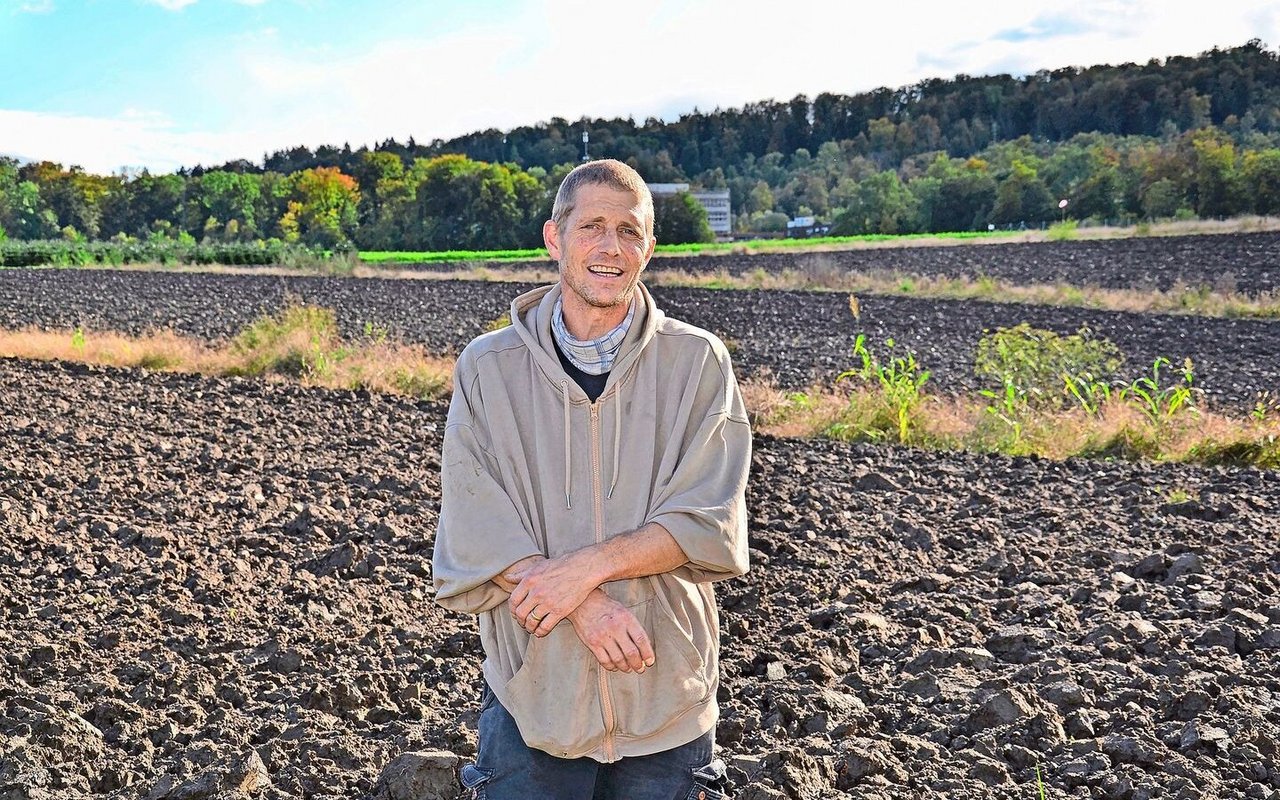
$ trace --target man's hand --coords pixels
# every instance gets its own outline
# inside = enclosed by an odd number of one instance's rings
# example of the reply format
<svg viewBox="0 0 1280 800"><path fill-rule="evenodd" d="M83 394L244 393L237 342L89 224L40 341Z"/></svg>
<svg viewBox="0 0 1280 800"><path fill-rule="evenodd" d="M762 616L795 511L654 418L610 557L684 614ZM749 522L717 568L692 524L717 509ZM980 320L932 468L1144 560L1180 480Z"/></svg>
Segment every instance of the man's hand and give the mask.
<svg viewBox="0 0 1280 800"><path fill-rule="evenodd" d="M492 581L509 594L514 591L524 573L533 565L546 560L545 556L535 555L523 559L512 564L500 574L494 577Z"/></svg>
<svg viewBox="0 0 1280 800"><path fill-rule="evenodd" d="M512 564L495 582L504 588L516 582L509 601L511 612L518 623L530 633L540 637L545 636L583 602L589 592L607 582L668 572L688 562L687 556L670 532L657 523L649 523L636 530L611 537L602 542L548 560L536 555Z"/></svg>
<svg viewBox="0 0 1280 800"><path fill-rule="evenodd" d="M655 663L655 655L649 638L638 620L631 611L607 595L603 590L598 589L589 593L586 599L567 617L579 638L597 659L602 668L613 671L642 673Z"/></svg>
<svg viewBox="0 0 1280 800"><path fill-rule="evenodd" d="M508 569L505 576L518 578L518 584L512 592L509 602L512 615L525 630L538 637L544 637L561 621L577 608L600 582L590 572L579 565L573 553L553 559L519 562L512 566L523 565L523 570Z"/></svg>

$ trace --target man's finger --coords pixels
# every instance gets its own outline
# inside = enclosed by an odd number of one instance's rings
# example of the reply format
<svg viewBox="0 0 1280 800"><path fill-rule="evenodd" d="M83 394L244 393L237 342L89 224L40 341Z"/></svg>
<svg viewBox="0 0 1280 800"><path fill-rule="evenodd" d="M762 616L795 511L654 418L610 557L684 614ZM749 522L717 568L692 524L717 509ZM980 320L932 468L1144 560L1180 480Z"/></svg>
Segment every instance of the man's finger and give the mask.
<svg viewBox="0 0 1280 800"><path fill-rule="evenodd" d="M631 671L639 673L644 671L645 665L643 662L638 648L629 637L620 642L620 648L624 657Z"/></svg>
<svg viewBox="0 0 1280 800"><path fill-rule="evenodd" d="M541 609L537 600L531 597L526 596L523 600L515 605L513 611L516 618L522 625L526 625L533 618L541 619L541 615L545 613L545 609Z"/></svg>
<svg viewBox="0 0 1280 800"><path fill-rule="evenodd" d="M553 612L539 619L537 624L531 632L536 636L541 637L548 635L555 626L563 618Z"/></svg>
<svg viewBox="0 0 1280 800"><path fill-rule="evenodd" d="M639 623L636 621L628 627L628 633L638 649L639 655L643 663L646 668L653 666L656 661L656 656L650 640L647 634Z"/></svg>
<svg viewBox="0 0 1280 800"><path fill-rule="evenodd" d="M512 616L516 617L516 621L523 628L531 634L538 629L538 624L543 618L539 617L534 607L526 611L517 608L515 612L512 612Z"/></svg>
<svg viewBox="0 0 1280 800"><path fill-rule="evenodd" d="M601 667L610 671L615 671L607 651L602 646L591 647L591 651L596 658Z"/></svg>
<svg viewBox="0 0 1280 800"><path fill-rule="evenodd" d="M631 668L626 662L621 650L616 642L612 641L607 641L604 646L615 671L630 672Z"/></svg>
<svg viewBox="0 0 1280 800"><path fill-rule="evenodd" d="M511 603L511 614L522 627L526 626L530 613L534 610L531 608L526 608L521 604L515 603Z"/></svg>

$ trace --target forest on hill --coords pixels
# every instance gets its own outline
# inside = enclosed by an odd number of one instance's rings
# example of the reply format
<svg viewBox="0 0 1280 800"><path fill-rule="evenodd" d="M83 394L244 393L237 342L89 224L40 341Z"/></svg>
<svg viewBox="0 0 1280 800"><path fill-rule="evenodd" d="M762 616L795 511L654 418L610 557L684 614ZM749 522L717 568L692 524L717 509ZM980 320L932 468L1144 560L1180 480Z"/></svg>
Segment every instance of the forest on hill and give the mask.
<svg viewBox="0 0 1280 800"><path fill-rule="evenodd" d="M95 175L51 162L22 164L0 157L0 238L233 242L270 240L373 250L487 249L538 246L556 184L582 156L581 133L589 133L591 157L614 157L632 164L651 182L689 182L694 188L730 189L737 234L778 234L794 216L813 216L839 234L933 232L1044 224L1062 218L1120 223L1149 219L1280 213L1280 54L1255 40L1241 46L1135 64L1070 67L1027 75L959 76L851 95L825 94L687 114L676 120L556 119L507 131L487 130L446 141L384 141L372 148L298 147L269 154L259 163L243 160L170 174ZM665 242L704 240L710 236L701 207L686 196L661 203L658 223Z"/></svg>

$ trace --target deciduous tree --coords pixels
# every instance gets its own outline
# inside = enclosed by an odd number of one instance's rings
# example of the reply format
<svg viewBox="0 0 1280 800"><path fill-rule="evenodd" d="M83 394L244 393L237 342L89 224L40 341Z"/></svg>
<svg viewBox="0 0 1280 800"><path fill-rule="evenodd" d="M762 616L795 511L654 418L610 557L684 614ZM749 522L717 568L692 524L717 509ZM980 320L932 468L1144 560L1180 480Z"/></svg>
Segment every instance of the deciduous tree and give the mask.
<svg viewBox="0 0 1280 800"><path fill-rule="evenodd" d="M688 192L679 192L673 195L654 197L655 218L654 227L654 235L661 244L682 244L714 241L714 234L710 228L706 211L700 203Z"/></svg>
<svg viewBox="0 0 1280 800"><path fill-rule="evenodd" d="M343 173L335 167L321 167L305 170L293 176L292 190L285 213L279 224L286 240L327 248L348 247L358 222L358 208L360 193L355 179Z"/></svg>

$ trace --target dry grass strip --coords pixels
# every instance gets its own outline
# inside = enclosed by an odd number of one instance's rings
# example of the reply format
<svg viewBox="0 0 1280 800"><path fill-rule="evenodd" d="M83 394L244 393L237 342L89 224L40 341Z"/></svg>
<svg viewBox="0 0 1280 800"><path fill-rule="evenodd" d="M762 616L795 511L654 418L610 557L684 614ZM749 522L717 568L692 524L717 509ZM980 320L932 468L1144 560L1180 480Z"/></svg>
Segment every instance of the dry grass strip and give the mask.
<svg viewBox="0 0 1280 800"><path fill-rule="evenodd" d="M29 329L16 331L0 330L0 356L40 360L58 360L97 365L222 376L257 376L277 380L296 380L304 385L353 390L364 390L429 399L446 397L451 390L453 360L429 353L420 346L377 341L349 344L305 330L290 330L268 340L247 344L244 335L228 343L211 344L165 330L135 337L113 332L57 332Z"/></svg>
<svg viewBox="0 0 1280 800"><path fill-rule="evenodd" d="M760 433L782 437L821 437L904 444L934 449L1033 455L1058 459L1077 456L1135 458L1280 467L1280 402L1264 396L1251 415L1229 415L1204 406L1163 419L1152 419L1131 403L1111 401L1091 416L1078 408L1051 410L1026 409L1013 421L993 413L983 400L968 396L925 394L911 411L910 435L903 441L897 434L893 412L882 393L869 386L850 383L812 387L807 391L786 391L766 376L743 380L741 389L755 428ZM300 305L254 323L228 343L206 343L167 330L138 336L107 332L23 330L0 330L0 356L225 376L254 375L275 380L294 380L309 386L370 391L430 399L445 398L451 390L452 361L417 346L390 342L375 334L358 343L339 340L331 311Z"/></svg>

